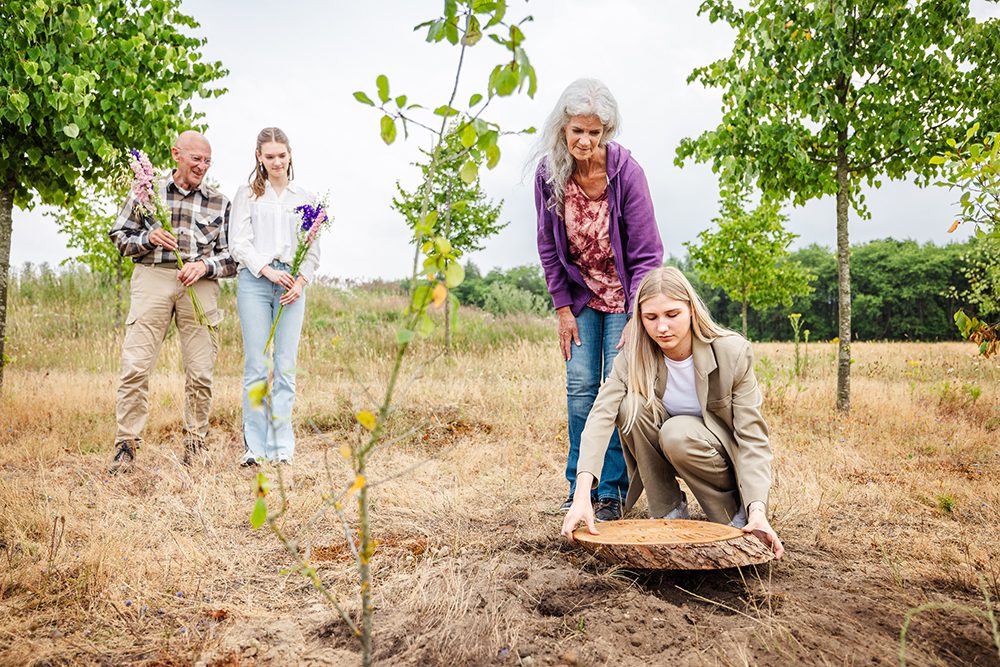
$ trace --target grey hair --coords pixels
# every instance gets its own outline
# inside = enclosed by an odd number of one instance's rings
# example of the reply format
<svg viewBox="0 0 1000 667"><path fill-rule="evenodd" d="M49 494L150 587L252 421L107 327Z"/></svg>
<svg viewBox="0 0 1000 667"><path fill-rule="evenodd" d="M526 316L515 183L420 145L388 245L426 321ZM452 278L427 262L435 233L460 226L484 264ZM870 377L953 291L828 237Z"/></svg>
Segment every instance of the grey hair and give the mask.
<svg viewBox="0 0 1000 667"><path fill-rule="evenodd" d="M552 197L546 203L547 208L556 210L558 216L563 217L566 184L576 165L568 149L564 129L571 117L578 116L597 116L605 129L600 142L602 146L616 136L621 124L617 101L604 83L596 79L581 78L571 83L563 92L545 122L541 136L530 158L528 163L544 163L545 182L551 187Z"/></svg>

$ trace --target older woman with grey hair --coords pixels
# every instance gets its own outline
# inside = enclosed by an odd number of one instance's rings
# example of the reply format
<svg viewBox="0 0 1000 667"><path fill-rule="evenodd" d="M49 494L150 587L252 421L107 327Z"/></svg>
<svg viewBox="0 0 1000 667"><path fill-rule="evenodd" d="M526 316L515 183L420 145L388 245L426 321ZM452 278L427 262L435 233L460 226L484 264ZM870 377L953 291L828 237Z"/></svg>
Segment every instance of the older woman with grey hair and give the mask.
<svg viewBox="0 0 1000 667"><path fill-rule="evenodd" d="M570 485L568 497L560 509L568 512L574 497L581 435L602 380L610 373L615 356L624 343L635 290L646 273L662 264L663 251L645 173L627 149L612 140L621 125L617 102L605 84L593 79L580 79L567 86L546 121L534 158L538 161L535 179L535 201L538 218L537 245L547 284L559 321L559 342L566 365L569 448L565 475ZM627 472L618 433L611 435L598 487L591 492L596 501L595 516L599 522L620 519L622 504L628 489Z"/></svg>

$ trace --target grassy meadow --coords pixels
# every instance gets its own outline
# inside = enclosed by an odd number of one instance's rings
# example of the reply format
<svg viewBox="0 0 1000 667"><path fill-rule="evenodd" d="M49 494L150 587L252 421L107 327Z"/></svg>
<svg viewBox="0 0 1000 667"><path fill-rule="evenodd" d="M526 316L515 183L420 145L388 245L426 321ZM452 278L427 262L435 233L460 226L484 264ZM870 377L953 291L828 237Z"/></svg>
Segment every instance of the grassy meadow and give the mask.
<svg viewBox="0 0 1000 667"><path fill-rule="evenodd" d="M566 437L564 374L552 318L492 316L463 308L454 333L454 353L440 357L441 330L416 344L404 370L404 391L389 428L396 443L377 453L372 465L374 554L377 662L388 665L899 665L900 633L907 611L931 602L941 606L915 616L906 637L908 665L997 665L996 627L956 606L1000 610L1000 360L981 360L970 343L856 343L850 417L835 413L835 345L810 342L803 378L794 377L795 351L790 342L754 345L775 457L771 518L788 551L782 561L752 571L654 574L609 568L559 539ZM238 467L242 353L233 282L224 285L222 348L216 367L210 454L191 469L180 465L183 376L176 334L169 334L151 383L150 418L133 474L109 477L121 333L115 328L115 293L83 273L34 273L12 283L8 319L8 365L0 403L0 665L353 665L359 662L354 640L304 577L286 570L291 561L271 532L250 530L253 475ZM347 609L357 609L354 563L336 516L304 529L326 490L342 489L351 476L335 454L339 445L360 435L352 415L382 394L403 297L390 290L312 286L302 339L295 422L298 441L284 526Z"/></svg>

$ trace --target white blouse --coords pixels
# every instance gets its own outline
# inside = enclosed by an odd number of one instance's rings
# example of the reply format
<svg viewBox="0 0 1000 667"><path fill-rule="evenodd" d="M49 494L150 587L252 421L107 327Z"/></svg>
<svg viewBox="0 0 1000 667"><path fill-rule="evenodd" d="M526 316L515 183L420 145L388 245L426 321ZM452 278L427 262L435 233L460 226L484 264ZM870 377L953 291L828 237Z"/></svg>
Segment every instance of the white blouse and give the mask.
<svg viewBox="0 0 1000 667"><path fill-rule="evenodd" d="M279 196L267 181L262 197L256 197L248 184L239 188L233 200L230 221L230 240L231 254L241 267L246 268L256 277L260 277L261 270L275 260L292 265L298 241L297 232L301 225L301 216L293 209L304 204L314 205L317 200L314 194L293 182L289 183ZM320 255L319 238L310 247L300 267L300 274L308 282L312 282L319 262Z"/></svg>

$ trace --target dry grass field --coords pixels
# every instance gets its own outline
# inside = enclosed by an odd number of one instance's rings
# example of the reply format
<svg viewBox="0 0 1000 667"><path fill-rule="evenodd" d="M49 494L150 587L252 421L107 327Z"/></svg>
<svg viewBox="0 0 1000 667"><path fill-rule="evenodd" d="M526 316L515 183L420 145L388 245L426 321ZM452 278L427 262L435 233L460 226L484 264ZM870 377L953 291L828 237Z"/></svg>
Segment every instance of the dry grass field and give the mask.
<svg viewBox="0 0 1000 667"><path fill-rule="evenodd" d="M416 360L440 347L439 339L421 342L405 372L410 386L392 419L393 436L417 431L376 455L370 479L388 481L373 488L376 662L387 665L898 665L900 630L908 610L932 601L984 609L1000 595L1000 363L979 359L968 344L865 343L854 346L853 409L848 418L834 412L834 346L810 343L806 377L793 380L791 344L760 344L755 347L775 455L772 521L788 548L785 559L756 571L666 574L632 572L602 565L558 537L566 441L563 372L551 320L503 319L462 311L454 354L419 369ZM249 528L252 477L237 466L240 442L240 343L231 288L227 289L223 349L217 366L210 455L192 469L181 466L180 419L183 378L176 338L168 338L152 383L151 416L136 470L128 476L109 477L119 344L108 294L75 275L25 281L13 289L8 346L11 357L0 400L0 665L355 665L358 646L305 578L285 569L292 563L272 533ZM364 390L380 393L399 298L315 287L302 344L296 422L299 440L284 525L348 609L357 608L353 563L339 522L331 516L301 535L324 490L349 484L349 473L330 452L357 434L352 412L367 407ZM998 665L1000 660L989 623L962 610L934 610L917 615L906 638L911 665Z"/></svg>

